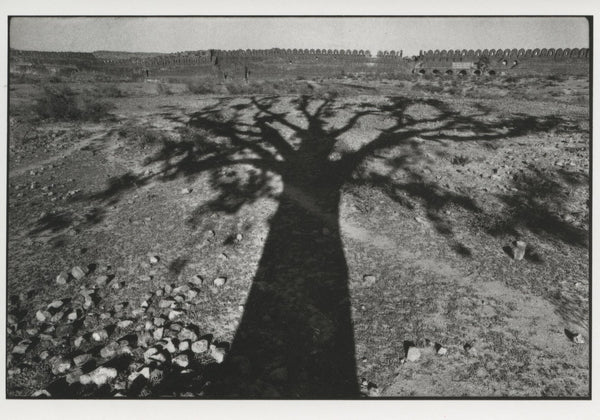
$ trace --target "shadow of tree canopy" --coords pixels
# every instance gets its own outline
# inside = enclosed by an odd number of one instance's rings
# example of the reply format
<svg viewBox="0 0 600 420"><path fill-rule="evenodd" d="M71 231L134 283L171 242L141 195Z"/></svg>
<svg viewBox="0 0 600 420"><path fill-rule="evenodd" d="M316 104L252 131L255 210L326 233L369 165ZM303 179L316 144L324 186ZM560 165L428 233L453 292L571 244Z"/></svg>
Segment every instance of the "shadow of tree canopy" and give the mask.
<svg viewBox="0 0 600 420"><path fill-rule="evenodd" d="M157 153L147 159L147 164L160 163L161 170L153 174L138 176L128 173L112 180L106 190L92 197L110 203L116 202L128 190L155 180L166 182L179 178L192 178L208 172L211 185L217 193L213 199L193 211L188 220L190 227L198 226L204 214L212 212L235 213L243 206L265 197L278 198L278 209L270 221L270 228L239 326L226 361L211 375L207 396L216 397L352 398L360 396L356 372L347 266L340 237L339 212L342 187L349 184L378 188L398 203L405 204L402 193L421 200L436 230L449 240L458 255L469 257L470 250L455 239L451 224L440 210L450 203L473 213L483 212L473 199L458 192L450 191L412 171L406 163L425 157L416 137L429 142L489 142L552 129L565 121L557 117L542 118L516 114L491 121L483 121L492 111L480 105L473 114L466 115L441 100L390 96L385 104L364 103L338 128L327 121L346 108L331 97L319 98L302 96L291 100L292 109L281 112L282 99L275 97L251 97L248 103L232 105L229 100L222 100L191 114L179 140L165 140ZM336 146L344 134L355 128L361 119L370 115L385 117L391 124L380 131L373 140L351 150L337 150ZM546 232L570 243L582 244L583 235L535 207L535 214L528 227ZM363 165L368 158L400 146L403 154L387 158L388 165L407 174L401 183L392 176L368 172ZM511 226L535 205L535 195L523 188L520 193L502 198L515 212L503 226ZM412 106L427 106L433 116L417 117L408 112ZM535 189L536 180L527 180L528 185Z"/></svg>

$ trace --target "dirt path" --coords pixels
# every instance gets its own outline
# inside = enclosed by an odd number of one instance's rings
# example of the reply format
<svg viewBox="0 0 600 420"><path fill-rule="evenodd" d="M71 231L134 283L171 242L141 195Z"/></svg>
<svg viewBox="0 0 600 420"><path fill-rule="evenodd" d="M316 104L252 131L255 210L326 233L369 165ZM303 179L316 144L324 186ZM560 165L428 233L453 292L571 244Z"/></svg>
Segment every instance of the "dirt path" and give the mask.
<svg viewBox="0 0 600 420"><path fill-rule="evenodd" d="M102 132L95 134L90 137L84 138L66 149L61 151L57 154L40 161L26 165L17 169L11 169L9 172L9 178L14 178L43 166L48 165L65 158L77 151L89 146L95 141L104 138L107 134L105 130L102 130Z"/></svg>

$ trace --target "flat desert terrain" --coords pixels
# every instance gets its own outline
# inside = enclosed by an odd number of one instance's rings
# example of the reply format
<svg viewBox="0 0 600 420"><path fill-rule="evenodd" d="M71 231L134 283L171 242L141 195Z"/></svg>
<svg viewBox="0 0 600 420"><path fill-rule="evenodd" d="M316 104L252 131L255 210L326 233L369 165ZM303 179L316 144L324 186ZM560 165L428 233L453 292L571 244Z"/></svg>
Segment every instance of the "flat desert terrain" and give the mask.
<svg viewBox="0 0 600 420"><path fill-rule="evenodd" d="M378 79L363 77L256 82L205 89L183 83L11 83L9 113L7 396L11 397L202 397L325 398L380 397L589 397L589 289L590 123L588 78L571 76L421 77Z"/></svg>

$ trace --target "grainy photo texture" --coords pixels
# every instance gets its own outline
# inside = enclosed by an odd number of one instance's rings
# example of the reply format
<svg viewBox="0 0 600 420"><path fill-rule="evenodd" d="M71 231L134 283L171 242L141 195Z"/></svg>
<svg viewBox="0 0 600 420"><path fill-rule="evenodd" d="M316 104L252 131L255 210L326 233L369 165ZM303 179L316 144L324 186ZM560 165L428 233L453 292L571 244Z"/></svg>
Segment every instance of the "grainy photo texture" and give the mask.
<svg viewBox="0 0 600 420"><path fill-rule="evenodd" d="M590 17L38 17L11 17L9 39L7 331L7 398L204 398L331 399L440 397L589 398L590 162Z"/></svg>

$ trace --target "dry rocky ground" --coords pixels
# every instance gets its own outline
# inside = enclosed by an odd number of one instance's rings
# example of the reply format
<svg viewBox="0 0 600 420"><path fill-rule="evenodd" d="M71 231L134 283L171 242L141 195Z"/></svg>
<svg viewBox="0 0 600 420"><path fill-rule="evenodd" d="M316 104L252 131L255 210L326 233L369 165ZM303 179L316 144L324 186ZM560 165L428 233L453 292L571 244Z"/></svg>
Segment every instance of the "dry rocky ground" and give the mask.
<svg viewBox="0 0 600 420"><path fill-rule="evenodd" d="M41 119L33 111L40 86L11 84L8 207L8 397L181 397L218 396L267 397L388 396L589 397L589 119L587 78L524 78L412 80L329 80L305 83L319 94L244 95L192 94L179 85L159 88L154 84L118 84L119 94L105 99L115 106L98 121ZM325 369L344 358L344 393L327 384L309 364ZM339 277L343 282L323 291L313 284ZM90 96L94 85L72 86ZM351 325L339 345L340 324ZM323 204L338 191L332 209ZM516 241L526 248L522 259ZM270 274L284 280L264 280Z"/></svg>

